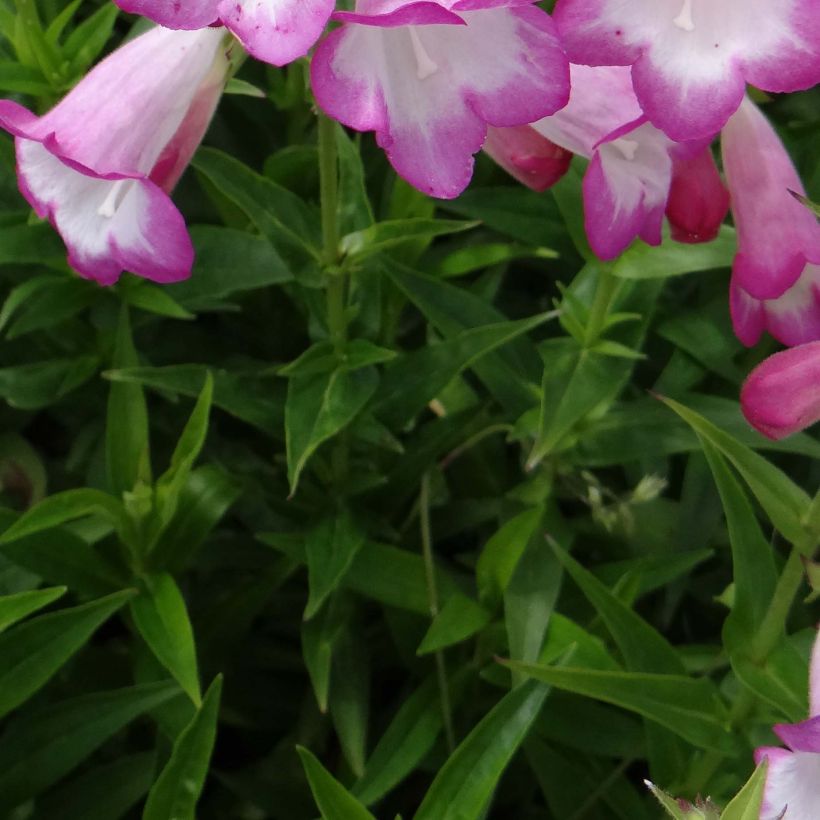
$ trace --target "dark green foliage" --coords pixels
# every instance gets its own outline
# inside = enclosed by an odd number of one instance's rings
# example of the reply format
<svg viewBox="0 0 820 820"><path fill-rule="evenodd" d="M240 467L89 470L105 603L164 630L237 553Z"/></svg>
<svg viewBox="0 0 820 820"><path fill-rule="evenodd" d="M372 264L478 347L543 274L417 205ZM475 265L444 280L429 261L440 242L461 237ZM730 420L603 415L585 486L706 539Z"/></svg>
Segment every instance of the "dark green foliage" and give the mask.
<svg viewBox="0 0 820 820"><path fill-rule="evenodd" d="M16 190L12 141L0 134L0 483L0 820L265 820L412 818L419 820L648 820L680 807L667 796L710 794L727 820L756 817L763 773L753 774L753 747L772 742L771 723L806 717L807 660L818 612L801 580L802 563L818 546L818 440L809 432L775 444L750 430L736 407L739 385L762 352L745 350L732 336L725 296L736 237L729 226L708 246L638 244L607 266L593 259L582 233L579 162L552 193L537 194L512 183L481 156L472 188L453 202L432 202L395 177L370 138L325 125L338 159L337 246L327 247L320 217L316 116L306 95L304 62L277 71L249 61L225 98L202 148L174 195L190 226L198 257L191 280L163 288L128 275L104 289L71 274L57 234L31 217ZM131 21L103 1L17 3L21 15L39 9L39 36L22 44L10 4L0 4L0 91L45 111L95 60L129 34ZM815 92L771 104L817 202ZM780 577L798 603L773 616L770 603Z"/></svg>

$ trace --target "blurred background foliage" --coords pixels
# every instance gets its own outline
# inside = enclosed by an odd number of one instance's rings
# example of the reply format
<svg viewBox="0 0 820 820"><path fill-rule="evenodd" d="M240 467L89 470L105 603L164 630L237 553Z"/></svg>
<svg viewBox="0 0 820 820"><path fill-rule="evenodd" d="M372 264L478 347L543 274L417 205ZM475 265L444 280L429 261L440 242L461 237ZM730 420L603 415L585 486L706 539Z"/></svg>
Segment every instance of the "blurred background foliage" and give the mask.
<svg viewBox="0 0 820 820"><path fill-rule="evenodd" d="M248 60L226 94L205 143L175 194L199 253L191 280L165 288L128 276L106 289L71 274L58 235L33 217L17 191L12 139L0 136L0 420L0 527L0 816L16 819L189 818L199 818L275 819L327 818L597 818L654 819L662 810L641 784L646 776L675 795L707 794L724 805L750 776L753 747L772 740L771 723L805 716L806 660L819 610L811 601L793 607L786 631L755 643L790 541L809 554L815 546L800 519L818 482L819 443L807 434L771 443L747 428L736 403L741 380L775 345L745 351L731 333L726 297L734 239L730 226L709 246L633 247L606 270L590 256L582 231L579 165L551 192L536 194L513 183L481 155L469 191L452 202L432 202L396 178L371 138L334 130L340 165L341 258L328 269L321 246L316 122L302 61L278 71ZM133 22L108 3L19 0L0 3L0 92L46 111L99 58L132 32ZM818 89L766 103L815 201L819 200ZM652 393L672 397L691 411L674 412Z"/></svg>

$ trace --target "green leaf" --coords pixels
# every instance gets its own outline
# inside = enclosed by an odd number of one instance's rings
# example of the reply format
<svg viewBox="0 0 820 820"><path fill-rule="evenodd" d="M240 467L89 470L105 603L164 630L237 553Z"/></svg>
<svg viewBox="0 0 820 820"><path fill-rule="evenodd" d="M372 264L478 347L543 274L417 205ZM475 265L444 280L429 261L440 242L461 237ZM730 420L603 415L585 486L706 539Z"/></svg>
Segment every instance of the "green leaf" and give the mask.
<svg viewBox="0 0 820 820"><path fill-rule="evenodd" d="M400 427L415 416L424 406L439 395L455 377L488 354L555 317L556 313L545 313L517 321L496 323L464 330L441 342L401 356L386 369L380 387L379 396L373 408L374 412L390 426Z"/></svg>
<svg viewBox="0 0 820 820"><path fill-rule="evenodd" d="M63 8L49 24L45 32L45 35L48 42L55 46L57 45L60 38L67 25L70 23L81 4L83 0L73 0L64 8Z"/></svg>
<svg viewBox="0 0 820 820"><path fill-rule="evenodd" d="M182 320L191 320L195 318L194 314L187 310L174 299L166 286L161 287L145 281L139 280L136 284L132 283L124 292L123 296L127 303L142 310L159 316Z"/></svg>
<svg viewBox="0 0 820 820"><path fill-rule="evenodd" d="M75 316L99 300L101 295L99 289L84 279L63 276L43 275L26 281L12 290L4 303L0 319L0 326L5 327L8 323L7 338L14 339L33 331L45 328L50 329L67 319Z"/></svg>
<svg viewBox="0 0 820 820"><path fill-rule="evenodd" d="M63 57L71 62L71 72L76 75L84 72L96 59L104 48L112 33L119 11L116 6L104 5L75 28L67 39L63 48Z"/></svg>
<svg viewBox="0 0 820 820"><path fill-rule="evenodd" d="M4 368L0 369L0 397L4 398L12 407L25 410L33 410L48 406L85 383L95 375L99 366L99 358L93 355L86 355L73 358L58 359Z"/></svg>
<svg viewBox="0 0 820 820"><path fill-rule="evenodd" d="M338 153L339 167L338 216L340 230L343 235L366 228L374 223L374 217L366 190L365 173L358 138L352 140L342 127L336 124L336 141Z"/></svg>
<svg viewBox="0 0 820 820"><path fill-rule="evenodd" d="M503 594L504 618L510 655L517 660L533 661L538 658L557 599L562 580L561 567L545 539L536 532L526 545L517 563Z"/></svg>
<svg viewBox="0 0 820 820"><path fill-rule="evenodd" d="M731 267L734 256L737 251L737 241L735 229L724 225L715 239L709 242L698 244L682 244L666 238L660 246L653 247L637 241L619 257L611 270L614 275L621 278L641 280L672 277L683 274Z"/></svg>
<svg viewBox="0 0 820 820"><path fill-rule="evenodd" d="M559 210L552 198L520 186L484 187L473 185L457 199L440 203L441 207L473 219L478 219L495 230L519 240L529 246L556 247L568 248L565 226Z"/></svg>
<svg viewBox="0 0 820 820"><path fill-rule="evenodd" d="M601 405L613 400L631 369L632 362L625 360L621 361L581 348L571 339L560 338L547 341L542 347L544 359L544 372L542 384L542 401L537 440L528 459L528 467L533 468L546 456L553 451L579 422Z"/></svg>
<svg viewBox="0 0 820 820"><path fill-rule="evenodd" d="M110 371L103 374L108 379L119 381L136 382L160 391L169 391L192 397L199 397L203 382L210 373L214 381L214 404L227 412L270 435L280 439L283 422L283 401L277 401L277 388L279 380L275 378L272 367L269 373L255 368L244 370L212 370L205 365L185 364L162 367L144 367Z"/></svg>
<svg viewBox="0 0 820 820"><path fill-rule="evenodd" d="M302 657L314 692L319 709L323 713L327 713L331 679L332 664L334 649L340 633L340 627L334 618L330 607L310 620L302 623L301 634Z"/></svg>
<svg viewBox="0 0 820 820"><path fill-rule="evenodd" d="M142 815L143 820L194 820L196 804L204 785L215 740L222 683L222 676L217 676L207 691L200 707L193 718L176 739L170 758L151 790Z"/></svg>
<svg viewBox="0 0 820 820"><path fill-rule="evenodd" d="M151 556L151 566L175 573L181 571L189 565L199 549L241 494L242 488L235 478L223 470L213 465L207 465L191 471L181 491L176 513L157 541Z"/></svg>
<svg viewBox="0 0 820 820"><path fill-rule="evenodd" d="M309 620L314 616L330 594L338 588L365 540L364 534L346 509L333 517L325 518L307 533L305 545L305 551L308 569L309 595L304 614L304 619Z"/></svg>
<svg viewBox="0 0 820 820"><path fill-rule="evenodd" d="M70 772L119 730L140 715L166 702L179 693L177 686L166 681L110 691L98 692L59 702L18 718L11 723L0 741L0 805L9 809L38 794Z"/></svg>
<svg viewBox="0 0 820 820"><path fill-rule="evenodd" d="M324 820L375 820L372 814L340 783L326 770L315 756L307 748L296 746L314 798Z"/></svg>
<svg viewBox="0 0 820 820"><path fill-rule="evenodd" d="M52 820L55 816L64 820L120 820L148 791L153 780L156 764L156 755L151 752L117 758L114 762L92 768L80 776L38 798L33 820Z"/></svg>
<svg viewBox="0 0 820 820"><path fill-rule="evenodd" d="M506 660L505 665L516 671L559 688L619 706L642 715L669 729L700 748L728 749L730 740L722 707L716 699L716 691L711 681L684 676L536 665Z"/></svg>
<svg viewBox="0 0 820 820"><path fill-rule="evenodd" d="M145 398L141 385L127 382L111 382L109 389L106 428L106 462L109 484L113 493L120 498L124 492L132 490L140 478L150 483L150 461L148 416ZM138 365L138 357L133 343L128 308L123 304L120 314L116 345L112 363L115 368L132 367Z"/></svg>
<svg viewBox="0 0 820 820"><path fill-rule="evenodd" d="M343 578L343 585L356 593L389 606L429 616L429 603L424 563L420 555L389 545L366 542L355 557L349 570ZM267 533L257 536L260 541L283 551L293 560L306 563L304 545L276 534ZM442 603L458 589L455 581L439 567L435 567L436 584Z"/></svg>
<svg viewBox="0 0 820 820"><path fill-rule="evenodd" d="M60 598L67 590L65 586L39 590L27 591L0 597L0 632L4 631L11 625Z"/></svg>
<svg viewBox="0 0 820 820"><path fill-rule="evenodd" d="M109 494L90 488L69 490L47 497L26 512L0 536L0 545L89 515L99 515L115 527L123 525L125 512L121 504Z"/></svg>
<svg viewBox="0 0 820 820"><path fill-rule="evenodd" d="M432 622L416 651L417 655L429 654L467 639L481 630L491 621L491 615L482 606L472 599L457 592L447 600Z"/></svg>
<svg viewBox="0 0 820 820"><path fill-rule="evenodd" d="M361 631L356 623L347 625L340 633L332 658L331 683L328 702L331 718L346 761L355 776L360 777L364 772L366 756L367 736L371 694L370 687L370 657L367 643L361 640Z"/></svg>
<svg viewBox="0 0 820 820"><path fill-rule="evenodd" d="M505 695L459 745L437 774L413 820L478 820L509 762L523 741L537 716L546 696L548 688L534 681L528 681Z"/></svg>
<svg viewBox="0 0 820 820"><path fill-rule="evenodd" d="M51 267L58 267L61 271L65 266L65 249L58 235L48 223L43 222L35 225L22 224L0 227L0 265L29 264L45 264Z"/></svg>
<svg viewBox="0 0 820 820"><path fill-rule="evenodd" d="M193 226L190 230L196 253L196 259L191 277L183 282L163 286L177 302L188 305L206 305L215 300L220 300L233 294L291 281L294 275L268 240L249 233L228 228L212 226Z"/></svg>
<svg viewBox="0 0 820 820"><path fill-rule="evenodd" d="M227 82L223 93L227 95L232 95L247 96L258 99L266 99L267 96L266 92L250 83L234 77Z"/></svg>
<svg viewBox="0 0 820 820"><path fill-rule="evenodd" d="M35 96L47 96L52 93L52 88L40 68L23 65L12 61L1 60L0 65L0 91L15 94L25 94ZM0 231L1 236L4 231Z"/></svg>
<svg viewBox="0 0 820 820"><path fill-rule="evenodd" d="M364 229L348 234L342 238L340 245L341 253L352 260L359 261L373 254L380 253L413 240L425 240L439 236L462 232L476 227L479 223L450 220L412 218L408 219L382 221Z"/></svg>
<svg viewBox="0 0 820 820"><path fill-rule="evenodd" d="M396 713L367 761L364 773L356 783L352 793L367 806L374 803L390 791L413 771L429 753L442 729L443 722L440 695L436 680L431 677L407 698Z"/></svg>
<svg viewBox="0 0 820 820"><path fill-rule="evenodd" d="M467 290L438 279L418 273L394 260L383 269L393 282L445 337L451 337L471 328L497 324L507 321L506 317L483 299ZM537 379L541 372L536 347L525 335L521 335L475 364L474 369L477 375L507 411L516 417L528 410L536 403L537 397L530 382Z"/></svg>
<svg viewBox="0 0 820 820"><path fill-rule="evenodd" d="M158 514L158 526L160 533L175 515L181 492L205 442L208 430L214 385L212 376L208 371L203 387L187 423L181 434L173 453L169 468L157 481L155 489L156 507Z"/></svg>
<svg viewBox="0 0 820 820"><path fill-rule="evenodd" d="M122 588L128 584L128 578L104 559L98 550L73 533L63 528L51 528L6 543L0 540L0 553L15 564L26 569L49 582L62 585L88 596L101 596ZM0 528L6 528L12 524L16 517L11 511L0 511Z"/></svg>
<svg viewBox="0 0 820 820"><path fill-rule="evenodd" d="M374 368L369 367L353 371L338 369L329 374L293 377L289 381L285 411L288 475L292 495L296 492L301 474L309 459L322 443L346 427L364 407L376 391L378 384L378 375Z"/></svg>
<svg viewBox="0 0 820 820"><path fill-rule="evenodd" d="M86 604L33 618L0 635L0 656L4 659L0 671L0 717L5 715L35 693L86 643L96 629L134 595L133 590L126 590Z"/></svg>
<svg viewBox="0 0 820 820"><path fill-rule="evenodd" d="M515 569L528 544L537 531L543 517L543 510L539 507L531 507L508 521L488 540L479 556L476 568L476 577L480 601L487 603L501 599L513 575Z"/></svg>
<svg viewBox="0 0 820 820"><path fill-rule="evenodd" d="M764 536L748 498L718 450L704 438L702 446L716 483L726 517L732 554L734 593L733 606L724 626L724 638L730 654L744 645L747 649L762 621L773 597L777 580L777 573L772 546Z"/></svg>
<svg viewBox="0 0 820 820"><path fill-rule="evenodd" d="M689 811L685 814L676 800L649 781L644 781L651 792L668 814L676 820L688 820L688 816L691 817Z"/></svg>
<svg viewBox="0 0 820 820"><path fill-rule="evenodd" d="M193 161L194 167L214 184L216 188L242 209L277 250L290 263L302 267L319 262L321 242L318 213L291 192L268 179L255 173L239 161L223 153L210 148L205 148L198 151Z"/></svg>
<svg viewBox="0 0 820 820"><path fill-rule="evenodd" d="M629 670L645 672L662 672L672 674L684 674L684 665L673 646L648 623L619 599L604 584L556 544L553 548L560 562L596 610L623 654Z"/></svg>
<svg viewBox="0 0 820 820"><path fill-rule="evenodd" d="M142 592L130 602L131 614L140 633L156 657L178 682L198 708L201 702L197 660L193 632L184 599L174 579L166 573L145 576Z"/></svg>
<svg viewBox="0 0 820 820"><path fill-rule="evenodd" d="M764 760L757 768L749 780L738 794L726 807L721 815L721 820L757 820L760 815L761 805L763 800L767 768L767 761Z"/></svg>
<svg viewBox="0 0 820 820"><path fill-rule="evenodd" d="M776 528L792 543L806 551L814 545L805 543L807 534L802 522L810 506L810 497L781 470L694 411L669 398L661 397L662 401L686 421L700 437L708 441L728 459L742 476Z"/></svg>

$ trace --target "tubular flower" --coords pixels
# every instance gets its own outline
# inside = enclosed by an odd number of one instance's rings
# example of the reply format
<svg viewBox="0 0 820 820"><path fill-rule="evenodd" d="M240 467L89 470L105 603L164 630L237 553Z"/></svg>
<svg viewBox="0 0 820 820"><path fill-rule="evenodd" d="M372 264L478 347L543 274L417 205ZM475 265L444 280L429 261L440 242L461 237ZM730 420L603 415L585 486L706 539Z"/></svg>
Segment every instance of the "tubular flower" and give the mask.
<svg viewBox="0 0 820 820"><path fill-rule="evenodd" d="M521 183L536 191L544 191L560 180L568 170L572 157L572 153L554 144L527 125L508 128L489 127L483 149L496 163Z"/></svg>
<svg viewBox="0 0 820 820"><path fill-rule="evenodd" d="M812 213L790 195L789 191L805 194L804 189L788 154L769 122L750 100L745 99L722 133L723 163L731 195L732 209L738 236L738 251L733 266L731 302L735 331L744 344L754 345L764 328L785 344L792 345L820 339L820 227Z"/></svg>
<svg viewBox="0 0 820 820"><path fill-rule="evenodd" d="M718 132L742 101L746 82L767 91L780 92L806 89L820 81L820 21L815 0L720 0L559 0L553 14L571 61L591 65L631 65L632 82L640 104L651 122L675 140L685 140L710 136Z"/></svg>
<svg viewBox="0 0 820 820"><path fill-rule="evenodd" d="M809 719L797 724L779 724L774 726L774 731L789 748L767 747L758 748L755 753L756 764L767 757L768 765L763 801L759 820L817 820L817 808L820 803L820 636L815 641L810 668ZM784 351L790 355L796 351Z"/></svg>
<svg viewBox="0 0 820 820"><path fill-rule="evenodd" d="M820 342L813 342L777 353L768 358L753 370L743 386L741 394L741 406L749 423L769 438L777 440L804 429L820 419ZM814 682L815 698L820 701L820 678ZM819 702L817 712L820 713Z"/></svg>
<svg viewBox="0 0 820 820"><path fill-rule="evenodd" d="M311 64L312 86L318 105L330 116L359 131L372 130L397 172L421 191L440 198L453 198L463 191L472 176L473 156L483 145L488 126L511 127L531 122L556 111L566 103L570 92L568 64L549 15L523 0L460 0L454 3L359 0L355 13L338 12L333 17L345 24L332 32L318 45ZM503 59L487 58L494 54L503 55Z"/></svg>
<svg viewBox="0 0 820 820"><path fill-rule="evenodd" d="M621 67L591 67L571 65L572 92L569 104L556 114L533 123L533 128L557 145L591 160L583 184L586 233L593 251L603 259L615 259L637 236L652 245L660 244L663 218L669 196L674 160L690 158L705 149L706 141L675 143L648 122L641 112L630 82L628 69Z"/></svg>
<svg viewBox="0 0 820 820"><path fill-rule="evenodd" d="M182 3L177 0L115 0L116 4L125 11L142 15L168 28L195 30L219 21L235 34L248 52L258 59L279 66L284 65L306 54L321 34L334 8L334 0L186 0Z"/></svg>
<svg viewBox="0 0 820 820"><path fill-rule="evenodd" d="M210 28L197 32L178 32L157 28L127 43L98 65L51 111L39 118L15 102L0 100L0 126L15 135L20 190L40 217L50 219L67 245L69 264L83 276L111 285L124 269L157 282L173 282L189 276L194 254L183 218L168 196L205 132L223 88L228 62L221 48L224 30Z"/></svg>
<svg viewBox="0 0 820 820"><path fill-rule="evenodd" d="M700 243L710 241L716 237L729 209L729 194L721 179L709 146L691 158L677 158L673 163L673 172L666 214L671 226L672 239L683 243Z"/></svg>

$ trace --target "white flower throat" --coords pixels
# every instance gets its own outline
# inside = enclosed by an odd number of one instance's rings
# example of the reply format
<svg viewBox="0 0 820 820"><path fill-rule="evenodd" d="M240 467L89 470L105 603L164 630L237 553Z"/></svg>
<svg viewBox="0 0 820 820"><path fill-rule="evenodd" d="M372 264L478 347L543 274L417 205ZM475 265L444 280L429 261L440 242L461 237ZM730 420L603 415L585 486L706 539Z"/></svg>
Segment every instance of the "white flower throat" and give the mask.
<svg viewBox="0 0 820 820"><path fill-rule="evenodd" d="M680 13L673 20L674 25L683 30L689 32L694 31L693 10L692 8L693 0L683 0L683 4Z"/></svg>
<svg viewBox="0 0 820 820"><path fill-rule="evenodd" d="M97 210L98 215L106 218L110 218L114 217L118 209L130 190L134 182L134 179L119 179L111 187L106 197Z"/></svg>
<svg viewBox="0 0 820 820"><path fill-rule="evenodd" d="M417 76L419 80L423 80L437 72L438 66L432 59L424 47L414 26L408 27L410 37L417 66Z"/></svg>

